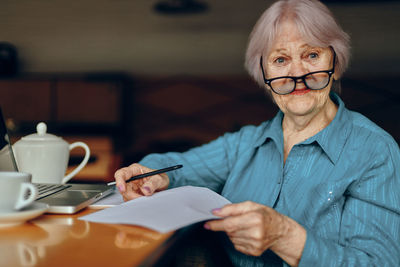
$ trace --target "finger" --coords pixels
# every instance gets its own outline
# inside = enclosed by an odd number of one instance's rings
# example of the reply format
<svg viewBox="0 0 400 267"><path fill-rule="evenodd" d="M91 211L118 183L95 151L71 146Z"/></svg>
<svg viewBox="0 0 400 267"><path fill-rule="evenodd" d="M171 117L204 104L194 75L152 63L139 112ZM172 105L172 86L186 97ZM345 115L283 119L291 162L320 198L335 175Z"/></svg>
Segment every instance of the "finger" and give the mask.
<svg viewBox="0 0 400 267"><path fill-rule="evenodd" d="M262 215L258 212L251 212L255 216L248 216L249 218L245 221L249 221L250 223L247 228L240 229L236 231L228 232L226 233L232 241L241 244L249 244L253 248L252 253L261 253L272 246L277 240L282 237L282 231L281 226L283 226L285 222L275 220L270 224L263 220ZM266 220L269 222L271 220Z"/></svg>
<svg viewBox="0 0 400 267"><path fill-rule="evenodd" d="M116 171L114 177L117 179L121 179L126 180L135 175L143 173L142 172L142 168L144 168L145 167L139 164L135 163L127 167L122 168Z"/></svg>
<svg viewBox="0 0 400 267"><path fill-rule="evenodd" d="M158 175L155 175L155 176L148 177L150 178L140 187L141 192L145 195L152 195L158 188L158 182L159 178Z"/></svg>
<svg viewBox="0 0 400 267"><path fill-rule="evenodd" d="M234 244L235 249L240 252L248 255L247 250L247 248L243 246L237 245Z"/></svg>
<svg viewBox="0 0 400 267"><path fill-rule="evenodd" d="M255 256L257 255L253 252L254 250L253 248L245 244L241 245L243 244L237 244L233 243L234 246L236 250L247 255L250 255ZM260 254L256 256L262 255Z"/></svg>
<svg viewBox="0 0 400 267"><path fill-rule="evenodd" d="M140 186L144 183L141 181L134 181L126 184L126 189L124 192L120 192L122 195L125 201L130 200L143 196L143 194L140 189Z"/></svg>
<svg viewBox="0 0 400 267"><path fill-rule="evenodd" d="M259 256L264 252L262 251L261 251L254 249L250 247L237 245L234 245L235 249L244 254L252 256Z"/></svg>
<svg viewBox="0 0 400 267"><path fill-rule="evenodd" d="M124 199L124 201L127 201L135 199L144 196L142 195L144 194L138 193L135 191L127 191L122 195Z"/></svg>
<svg viewBox="0 0 400 267"><path fill-rule="evenodd" d="M243 202L234 204L230 204L226 205L222 208L213 210L213 214L219 216L223 217L239 215L244 213L258 209L263 205L254 202L248 201Z"/></svg>
<svg viewBox="0 0 400 267"><path fill-rule="evenodd" d="M229 238L234 246L243 248L243 250L249 251L253 249L253 247L252 243L247 240L243 238L235 238L229 237Z"/></svg>
<svg viewBox="0 0 400 267"><path fill-rule="evenodd" d="M153 193L162 189L165 187L165 181L164 183L165 178L163 176L159 175L153 175L155 176L148 177L148 178L143 184L140 189L143 194L147 196L150 195L154 194Z"/></svg>
<svg viewBox="0 0 400 267"><path fill-rule="evenodd" d="M268 249L273 245L276 240L272 237L271 239L267 237L263 239L255 239L250 237L252 236L248 236L244 235L240 237L236 237L236 232L232 235L234 236L228 235L233 244L235 244L243 246L247 248L249 252L256 253L260 253L260 254L264 251Z"/></svg>
<svg viewBox="0 0 400 267"><path fill-rule="evenodd" d="M241 246L249 246L250 243L248 239L239 237L231 236L229 234L229 238L233 244Z"/></svg>
<svg viewBox="0 0 400 267"><path fill-rule="evenodd" d="M126 189L126 185L125 181L132 177L133 176L144 173L144 172L151 171L151 169L136 163L134 163L127 167L122 168L116 171L114 175L116 181L116 185L120 192L124 192Z"/></svg>
<svg viewBox="0 0 400 267"><path fill-rule="evenodd" d="M245 229L241 229L236 231L228 232L227 231L227 235L231 238L249 240L247 241L258 240L258 236L254 233L254 229L252 228L247 228Z"/></svg>
<svg viewBox="0 0 400 267"><path fill-rule="evenodd" d="M130 188L124 192L120 192L125 202L126 201L127 201L138 198L139 197L143 196L143 195L140 191L140 190L138 191Z"/></svg>
<svg viewBox="0 0 400 267"><path fill-rule="evenodd" d="M231 236L229 234L229 237L232 242L232 243L237 244L242 246L246 246L249 250L250 248L253 250L258 250L265 247L264 246L270 247L269 246L269 244L273 243L266 240L262 240L264 241L254 239L250 237L244 237L246 236L241 237Z"/></svg>
<svg viewBox="0 0 400 267"><path fill-rule="evenodd" d="M247 239L243 238L238 239L232 238L230 236L230 239L236 250L237 250L245 254L253 256L260 256L265 250L261 243L257 242L249 242Z"/></svg>
<svg viewBox="0 0 400 267"><path fill-rule="evenodd" d="M116 186L121 193L125 192L126 188L125 180L128 179L125 177L129 177L127 168L121 168L115 172L114 177L116 182Z"/></svg>
<svg viewBox="0 0 400 267"><path fill-rule="evenodd" d="M124 167L126 168L122 168L116 171L114 175L117 187L120 192L125 192L126 190L126 183L125 181L129 179L132 175L133 172L130 167Z"/></svg>
<svg viewBox="0 0 400 267"><path fill-rule="evenodd" d="M250 216L246 213L244 214L234 216L226 217L223 219L210 221L206 223L208 226L210 230L217 231L224 231L228 233L235 232L241 230L247 229L253 226L253 224L251 218L251 214Z"/></svg>
<svg viewBox="0 0 400 267"><path fill-rule="evenodd" d="M232 218L230 217L227 218L218 220L212 220L205 223L205 228L214 231L224 231L229 233L230 232L236 231L240 226L232 224L230 219Z"/></svg>

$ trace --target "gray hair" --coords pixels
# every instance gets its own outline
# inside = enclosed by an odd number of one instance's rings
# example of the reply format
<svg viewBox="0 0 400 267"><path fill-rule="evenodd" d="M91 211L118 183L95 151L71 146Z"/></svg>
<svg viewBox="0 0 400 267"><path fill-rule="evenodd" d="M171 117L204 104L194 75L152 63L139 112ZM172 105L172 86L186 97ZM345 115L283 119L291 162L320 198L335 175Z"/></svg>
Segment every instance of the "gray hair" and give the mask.
<svg viewBox="0 0 400 267"><path fill-rule="evenodd" d="M250 75L261 87L265 87L260 68L260 57L264 54L268 55L271 48L279 31L281 23L285 20L290 19L296 24L302 36L310 45L320 47L332 47L336 54L336 61L335 72L338 78L341 76L347 67L349 59L350 41L348 34L343 31L336 21L329 9L323 4L316 0L280 0L271 5L262 15L254 27L250 35L245 60L245 67Z"/></svg>

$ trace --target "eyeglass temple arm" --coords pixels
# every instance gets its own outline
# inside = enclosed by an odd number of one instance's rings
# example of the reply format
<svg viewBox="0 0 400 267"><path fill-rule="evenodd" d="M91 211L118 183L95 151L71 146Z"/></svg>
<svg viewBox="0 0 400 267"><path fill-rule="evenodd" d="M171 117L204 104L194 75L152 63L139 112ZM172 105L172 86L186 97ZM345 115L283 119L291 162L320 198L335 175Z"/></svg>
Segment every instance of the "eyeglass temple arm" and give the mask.
<svg viewBox="0 0 400 267"><path fill-rule="evenodd" d="M262 75L264 80L264 84L265 83L269 85L269 81L266 79L263 66L263 58L261 55L260 60L260 66L262 71Z"/></svg>

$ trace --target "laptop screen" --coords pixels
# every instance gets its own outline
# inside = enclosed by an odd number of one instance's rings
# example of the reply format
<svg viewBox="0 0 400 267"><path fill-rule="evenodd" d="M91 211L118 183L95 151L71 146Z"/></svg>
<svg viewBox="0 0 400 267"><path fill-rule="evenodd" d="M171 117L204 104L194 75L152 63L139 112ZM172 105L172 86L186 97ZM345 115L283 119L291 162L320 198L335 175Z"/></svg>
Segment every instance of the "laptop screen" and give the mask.
<svg viewBox="0 0 400 267"><path fill-rule="evenodd" d="M15 160L11 146L11 144L6 125L1 108L0 109L0 171L18 171L17 165L15 161Z"/></svg>

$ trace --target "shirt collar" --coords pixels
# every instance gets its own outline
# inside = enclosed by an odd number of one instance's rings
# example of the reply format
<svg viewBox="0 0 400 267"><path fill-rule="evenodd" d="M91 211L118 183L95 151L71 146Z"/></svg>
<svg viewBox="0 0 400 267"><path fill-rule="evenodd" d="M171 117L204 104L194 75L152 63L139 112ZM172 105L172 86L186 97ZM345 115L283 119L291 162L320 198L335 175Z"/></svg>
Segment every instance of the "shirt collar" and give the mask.
<svg viewBox="0 0 400 267"><path fill-rule="evenodd" d="M283 116L284 116L283 112L279 110L275 117L271 120L264 123L264 126L259 137L253 146L258 147L262 145L269 140L271 140L275 142L278 148L282 147L282 151L283 149L283 137L282 124Z"/></svg>
<svg viewBox="0 0 400 267"><path fill-rule="evenodd" d="M337 94L331 91L330 96L333 102L338 105L338 109L336 114L334 118L330 124L325 128L321 131L315 135L304 141L303 144L310 144L314 142L318 143L323 150L335 165L342 151L346 141L349 135L351 130L351 126L350 111L345 108L345 104Z"/></svg>
<svg viewBox="0 0 400 267"><path fill-rule="evenodd" d="M336 163L341 153L347 138L349 136L351 128L349 110L346 109L344 103L336 93L332 92L331 91L330 96L333 102L338 105L338 110L334 118L330 124L320 132L301 143L302 144L306 144L317 143L327 155L334 165ZM273 119L264 125L264 129L255 143L255 147L258 147L270 140L275 142L279 150L283 153L283 137L282 124L283 114L280 110Z"/></svg>

